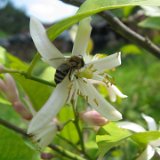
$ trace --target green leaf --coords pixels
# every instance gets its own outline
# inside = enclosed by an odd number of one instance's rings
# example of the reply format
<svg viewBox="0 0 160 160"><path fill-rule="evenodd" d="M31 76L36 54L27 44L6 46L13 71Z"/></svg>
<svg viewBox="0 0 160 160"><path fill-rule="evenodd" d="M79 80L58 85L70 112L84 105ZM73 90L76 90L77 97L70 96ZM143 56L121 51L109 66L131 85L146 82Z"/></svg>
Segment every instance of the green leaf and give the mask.
<svg viewBox="0 0 160 160"><path fill-rule="evenodd" d="M12 123L23 126L24 127L25 125L23 120L22 122L21 116L16 112L15 111L12 105L8 103L9 104L5 103L0 103L0 117L5 120Z"/></svg>
<svg viewBox="0 0 160 160"><path fill-rule="evenodd" d="M131 136L131 132L130 132L127 130L120 128L114 123L111 123L110 121L110 123L102 127L99 131L96 137L97 145L98 143L100 153L100 157L103 157L105 153L106 153L113 147L119 144L120 141L124 140L130 136Z"/></svg>
<svg viewBox="0 0 160 160"><path fill-rule="evenodd" d="M155 29L160 30L160 17L151 17L147 18L138 24L140 27L147 28Z"/></svg>
<svg viewBox="0 0 160 160"><path fill-rule="evenodd" d="M29 98L31 101L34 107L34 108L39 109L40 109L47 100L53 89L53 88L44 84L40 83L39 82L28 79L27 79L24 77L20 75L14 75L14 79L20 84L29 97Z"/></svg>
<svg viewBox="0 0 160 160"><path fill-rule="evenodd" d="M22 61L18 58L7 52L5 48L1 47L0 48L0 64L1 62L4 66L5 64L5 67L12 69L26 70L28 67L28 65L24 62Z"/></svg>
<svg viewBox="0 0 160 160"><path fill-rule="evenodd" d="M5 64L6 58L6 50L2 47L0 47L0 62L1 64Z"/></svg>
<svg viewBox="0 0 160 160"><path fill-rule="evenodd" d="M73 16L63 20L56 24L52 26L48 29L48 35L51 40L54 40L58 35L71 26L79 21L84 18L100 12L106 10L112 9L119 8L127 6L143 5L156 6L160 6L160 1L158 0L122 0L86 0L81 6L76 15Z"/></svg>
<svg viewBox="0 0 160 160"><path fill-rule="evenodd" d="M72 142L75 143L77 143L78 139L79 139L78 136L75 126L73 123L74 122L69 122L63 129L60 134L62 134L60 135L66 138ZM73 120L74 118L74 116L73 111L71 106L64 106L61 110L59 114L58 115L59 120L63 123L65 123L70 120Z"/></svg>
<svg viewBox="0 0 160 160"><path fill-rule="evenodd" d="M160 131L150 131L146 132L136 133L131 136L132 139L138 143L144 145L146 145L150 142L160 138Z"/></svg>
<svg viewBox="0 0 160 160"><path fill-rule="evenodd" d="M37 155L36 151L34 151L25 144L23 139L18 135L12 131L4 127L0 126L0 159L3 160L35 160L37 159L36 156Z"/></svg>
<svg viewBox="0 0 160 160"><path fill-rule="evenodd" d="M124 55L133 54L141 54L142 52L137 46L132 44L130 44L123 46L121 49L121 50Z"/></svg>

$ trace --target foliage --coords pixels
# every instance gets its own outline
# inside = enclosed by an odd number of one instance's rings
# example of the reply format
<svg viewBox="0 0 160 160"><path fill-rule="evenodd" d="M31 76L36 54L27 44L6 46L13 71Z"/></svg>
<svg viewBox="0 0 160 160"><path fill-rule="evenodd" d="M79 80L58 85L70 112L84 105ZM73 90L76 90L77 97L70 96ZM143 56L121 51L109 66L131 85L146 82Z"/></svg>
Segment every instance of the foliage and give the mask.
<svg viewBox="0 0 160 160"><path fill-rule="evenodd" d="M30 160L40 160L40 153L45 152L53 153L55 160L66 160L65 155L71 155L72 159L95 159L99 158L100 159L124 160L134 160L141 151L152 141L160 138L160 134L159 131L148 131L141 133L134 133L125 129L120 128L116 123L110 122L104 126L96 128L79 120L75 121L77 117L71 105L66 105L61 110L57 117L61 124L53 141L56 147L58 145L58 151L47 148L41 151L29 137L23 137L19 134L3 126L0 126L0 159L5 160L19 160L23 159ZM113 105L120 107L118 109L123 115L124 120L128 120L145 125L141 118L141 113L145 113L151 115L159 122L160 100L160 79L159 75L160 65L159 60L148 54L148 52L143 50L142 48L125 41L118 46L117 49L122 51L123 58L122 61L123 65L115 71L109 71L118 86L129 97L123 101L119 98L117 102L113 102ZM0 63L8 69L4 72L10 73L15 79L21 100L24 101L24 97L27 96L29 101L37 112L47 100L49 96L54 90L53 75L55 74L55 70L42 62L38 56L38 58L34 58L31 64L25 62L7 52L4 48L0 47ZM59 34L84 18L95 14L105 10L120 8L124 12L120 18L132 16L131 10L133 10L135 5L152 5L159 6L160 4L158 0L151 1L149 0L124 0L120 1L114 0L109 1L107 0L86 0L75 15L59 22L55 24L48 29L48 35L51 40L54 40ZM19 116L15 111L12 103L8 101L2 92L0 95L0 119L6 120L8 122L26 130L28 123ZM152 29L159 29L159 17L149 17L139 23L139 26ZM87 105L81 97L78 101L79 106L78 111L81 111ZM99 87L99 90L107 100L109 94L105 92L103 88ZM159 42L160 40L156 40L157 35L152 32L153 41L155 40ZM82 136L84 139L86 143L82 144ZM108 53L107 50L112 50L106 47L105 52ZM16 32L14 31L8 31L9 34ZM1 80L5 77L1 74ZM155 154L154 160L158 160ZM78 155L84 155L80 158ZM79 127L77 130L77 123ZM76 131L79 129L80 133ZM85 151L83 148L84 144Z"/></svg>

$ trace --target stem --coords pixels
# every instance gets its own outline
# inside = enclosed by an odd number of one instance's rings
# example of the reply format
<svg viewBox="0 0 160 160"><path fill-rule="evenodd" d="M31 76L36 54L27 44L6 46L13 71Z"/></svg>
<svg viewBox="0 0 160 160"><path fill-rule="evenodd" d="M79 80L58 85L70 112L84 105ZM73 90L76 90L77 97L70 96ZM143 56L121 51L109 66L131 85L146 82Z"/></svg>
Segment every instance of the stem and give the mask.
<svg viewBox="0 0 160 160"><path fill-rule="evenodd" d="M23 129L19 128L16 126L0 118L0 124L16 132L17 133L18 133L25 137L29 138L30 137Z"/></svg>
<svg viewBox="0 0 160 160"><path fill-rule="evenodd" d="M75 126L77 130L77 134L78 133L81 146L82 152L85 153L85 147L84 142L83 135L80 128L79 121L79 116L76 111L75 108L74 104L72 102L72 106L74 114L75 119L74 122Z"/></svg>
<svg viewBox="0 0 160 160"><path fill-rule="evenodd" d="M160 48L152 42L149 38L145 37L144 37L133 30L131 29L120 21L121 20L110 12L108 11L104 11L106 12L99 13L100 16L104 18L104 19L108 21L108 22L112 27L115 31L130 41L131 41L137 45L145 49L146 50L147 50L152 54L158 58L160 58Z"/></svg>
<svg viewBox="0 0 160 160"><path fill-rule="evenodd" d="M63 137L60 135L58 135L58 137L65 141L73 147L75 148L73 149L76 149L80 154L82 152L77 146L67 139ZM71 119L72 120L69 120L65 123L62 125L64 126L71 122L75 124L75 120ZM89 154L85 154L87 153L83 151L83 153L88 160L92 160L92 158L87 155ZM81 130L80 133L81 135ZM74 113L75 113L75 112L74 111ZM76 117L77 117L77 116L76 115ZM79 124L78 123L78 125L79 125ZM80 128L80 127L79 126L79 128ZM83 131L82 130L82 132L83 132ZM83 135L82 134L82 136L83 136ZM82 139L83 139L83 138L82 137Z"/></svg>
<svg viewBox="0 0 160 160"><path fill-rule="evenodd" d="M118 33L125 38L148 51L152 54L158 58L160 58L160 47L155 44L148 38L144 37L130 28L124 24L123 23L119 18L112 14L113 13L109 11L105 11L98 14L105 19L111 26L114 31ZM71 4L76 6L80 6L84 1L85 0L60 0L66 3Z"/></svg>
<svg viewBox="0 0 160 160"><path fill-rule="evenodd" d="M60 134L56 135L62 140L69 144L71 146L77 151L80 153L81 153L81 150L74 144L70 141L64 137L63 138Z"/></svg>
<svg viewBox="0 0 160 160"><path fill-rule="evenodd" d="M50 144L49 147L53 150L62 155L72 160L85 160L85 159L65 149L57 145ZM23 130L24 129L19 128L16 126L0 118L0 124L3 125L3 126L8 128L25 137L25 138L29 138L32 137Z"/></svg>
<svg viewBox="0 0 160 160"><path fill-rule="evenodd" d="M3 71L3 73L15 73L25 77L27 79L33 80L38 82L41 83L54 87L57 86L55 84L47 81L33 76L28 74L28 71L27 73L23 71L8 69L9 68L5 68Z"/></svg>
<svg viewBox="0 0 160 160"><path fill-rule="evenodd" d="M50 144L49 147L55 151L56 151L62 155L63 155L68 158L72 160L87 160L83 158L65 149L64 149L61 147L57 145Z"/></svg>
<svg viewBox="0 0 160 160"><path fill-rule="evenodd" d="M76 128L78 134L81 147L82 152L85 157L89 160L93 160L92 159L86 152L84 141L83 132L80 127L79 122L79 115L76 109L77 108L76 105L73 100L71 102L73 110L74 116L74 121L73 122Z"/></svg>
<svg viewBox="0 0 160 160"><path fill-rule="evenodd" d="M76 128L77 132L79 136L80 143L82 151L82 152L84 155L88 160L92 160L92 158L88 156L88 155L85 150L84 140L83 136L83 132L81 130L79 123L79 115L77 113L76 109L74 108L76 108L74 104L74 102L72 102L72 106L75 119L74 122L74 124Z"/></svg>

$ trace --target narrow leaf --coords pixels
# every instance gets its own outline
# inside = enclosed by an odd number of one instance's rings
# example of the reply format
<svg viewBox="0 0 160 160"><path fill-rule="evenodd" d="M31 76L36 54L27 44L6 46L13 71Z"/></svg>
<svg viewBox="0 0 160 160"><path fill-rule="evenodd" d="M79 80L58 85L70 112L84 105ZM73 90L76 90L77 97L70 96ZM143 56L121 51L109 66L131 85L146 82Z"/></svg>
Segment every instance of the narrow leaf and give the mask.
<svg viewBox="0 0 160 160"><path fill-rule="evenodd" d="M155 29L160 30L160 17L151 17L147 18L138 24L140 27L147 28Z"/></svg>
<svg viewBox="0 0 160 160"><path fill-rule="evenodd" d="M81 6L76 15L73 16L63 20L56 24L52 26L48 29L48 35L51 40L54 40L58 35L71 26L79 21L84 18L92 15L102 11L112 9L119 8L127 6L145 5L150 6L160 6L160 1L158 0L122 0L121 1L117 0L86 0Z"/></svg>

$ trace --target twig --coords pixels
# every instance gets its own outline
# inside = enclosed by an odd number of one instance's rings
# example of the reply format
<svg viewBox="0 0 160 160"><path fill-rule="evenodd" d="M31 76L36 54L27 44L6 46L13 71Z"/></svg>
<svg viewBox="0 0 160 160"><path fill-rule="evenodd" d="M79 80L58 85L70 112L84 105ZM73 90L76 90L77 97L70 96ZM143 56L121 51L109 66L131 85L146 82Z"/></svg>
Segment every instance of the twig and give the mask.
<svg viewBox="0 0 160 160"><path fill-rule="evenodd" d="M49 147L53 150L66 157L72 160L85 160L85 159L65 149L64 149L61 147L57 145L50 144ZM31 137L30 135L26 133L26 131L6 121L0 118L0 124L3 125L3 126L8 128L25 137L25 138L29 138Z"/></svg>
<svg viewBox="0 0 160 160"><path fill-rule="evenodd" d="M13 73L18 74L25 77L27 79L28 79L39 82L40 83L42 83L53 87L57 86L55 84L47 81L33 76L28 74L27 72L16 70L11 69L7 68L3 68L5 69L0 73Z"/></svg>
<svg viewBox="0 0 160 160"><path fill-rule="evenodd" d="M74 103L72 103L72 105L74 116L74 122L73 122L76 128L78 134L81 147L82 152L87 159L90 160L91 160L91 156L90 158L89 155L86 153L84 141L83 132L81 130L79 123L79 115L77 114L76 107L75 108Z"/></svg>
<svg viewBox="0 0 160 160"><path fill-rule="evenodd" d="M160 58L160 47L159 47L152 42L152 41L145 37L144 37L131 29L120 21L120 19L114 15L109 11L105 11L98 14L105 19L111 26L115 31L130 41L131 41L141 47L142 47L150 53L157 57L158 58ZM74 5L79 6L82 4L82 0L60 0L66 3Z"/></svg>
<svg viewBox="0 0 160 160"><path fill-rule="evenodd" d="M17 133L18 133L27 138L31 137L23 130L24 129L19 128L16 126L2 119L0 119L0 124L16 132Z"/></svg>
<svg viewBox="0 0 160 160"><path fill-rule="evenodd" d="M77 151L80 153L81 153L81 151L77 146L67 139L59 134L56 135L60 138L60 139L64 141L72 147Z"/></svg>
<svg viewBox="0 0 160 160"><path fill-rule="evenodd" d="M57 145L50 144L49 147L55 151L57 151L59 153L72 160L87 160L83 158L65 149L64 149L61 147Z"/></svg>
<svg viewBox="0 0 160 160"><path fill-rule="evenodd" d="M80 128L79 123L79 116L78 116L74 105L73 104L72 102L72 106L74 114L74 118L75 118L74 122L77 132L78 133L80 142L81 148L83 152L84 154L85 152L85 147L84 142L83 135Z"/></svg>
<svg viewBox="0 0 160 160"><path fill-rule="evenodd" d="M105 11L105 12L100 13L101 16L108 21L108 22L116 32L120 34L124 37L129 40L149 51L149 53L153 54L154 55L158 58L160 58L160 48L156 45L150 40L147 38L142 36L136 32L131 29L120 21L121 20L110 12L109 11Z"/></svg>

